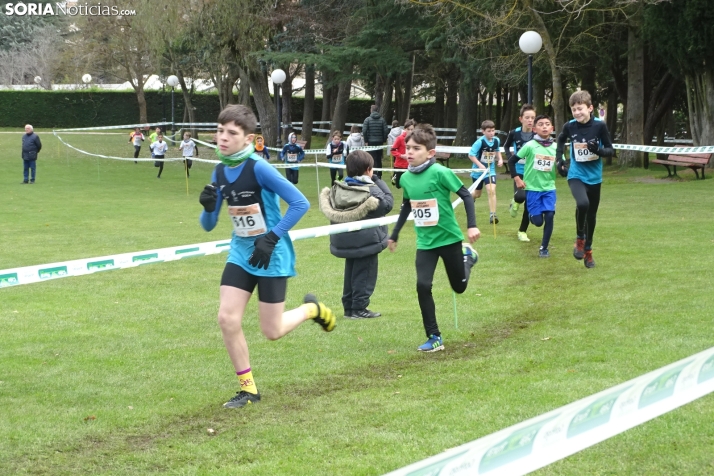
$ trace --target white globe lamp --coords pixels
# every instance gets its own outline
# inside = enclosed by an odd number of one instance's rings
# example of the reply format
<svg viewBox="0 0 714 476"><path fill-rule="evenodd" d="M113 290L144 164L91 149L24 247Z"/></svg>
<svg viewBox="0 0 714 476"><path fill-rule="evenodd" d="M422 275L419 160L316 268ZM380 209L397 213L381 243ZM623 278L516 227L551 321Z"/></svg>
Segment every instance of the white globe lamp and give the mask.
<svg viewBox="0 0 714 476"><path fill-rule="evenodd" d="M173 75L172 75L167 78L167 84L172 87L175 87L179 85L179 80L177 76Z"/></svg>
<svg viewBox="0 0 714 476"><path fill-rule="evenodd" d="M281 134L281 119L280 96L280 86L286 79L286 73L281 69L275 69L271 74L271 81L275 84L274 88L274 92L277 120L277 129L276 133L277 139L276 144L278 148L282 147Z"/></svg>
<svg viewBox="0 0 714 476"><path fill-rule="evenodd" d="M82 77L82 81L86 84L90 83L92 79L92 76L89 74L84 74Z"/></svg>
<svg viewBox="0 0 714 476"><path fill-rule="evenodd" d="M283 83L286 79L286 73L281 69L275 69L271 74L271 78L272 82L279 85Z"/></svg>
<svg viewBox="0 0 714 476"><path fill-rule="evenodd" d="M41 83L42 79L40 76L35 76L34 78L34 82L39 85Z"/></svg>

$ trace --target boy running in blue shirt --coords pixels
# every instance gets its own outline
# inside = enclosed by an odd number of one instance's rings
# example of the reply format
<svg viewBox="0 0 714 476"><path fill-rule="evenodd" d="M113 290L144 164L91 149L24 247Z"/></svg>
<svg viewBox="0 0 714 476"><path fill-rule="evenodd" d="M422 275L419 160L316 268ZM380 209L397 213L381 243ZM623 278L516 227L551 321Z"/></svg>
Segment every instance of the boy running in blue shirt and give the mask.
<svg viewBox="0 0 714 476"><path fill-rule="evenodd" d="M221 162L215 168L212 175L212 184L206 185L199 198L204 210L200 216L200 224L207 232L215 228L224 198L233 229L229 254L221 281L218 320L225 345L239 380L240 388L236 395L224 404L224 408L238 408L260 401L261 397L252 375L247 344L242 327L242 321L247 304L257 285L259 302L258 309L261 331L270 340L277 340L290 332L308 319L312 319L328 332L334 329L336 320L332 311L310 294L305 295L303 306L285 312L287 278L295 275L295 254L288 232L308 210L309 203L302 193L254 151L253 142L257 119L250 109L242 105L229 105L218 116L217 154ZM284 217L280 211L280 198L289 205Z"/></svg>
<svg viewBox="0 0 714 476"><path fill-rule="evenodd" d="M296 165L304 159L305 153L301 146L297 144L297 137L294 133L290 133L287 143L279 154L279 159L288 164L294 164ZM286 168L286 178L293 184L297 184L299 179L299 167L294 167Z"/></svg>
<svg viewBox="0 0 714 476"><path fill-rule="evenodd" d="M473 198L476 199L480 197L484 183L487 191L490 213L490 224L498 224L499 222L496 212L496 160L499 167L503 166L503 162L500 150L500 140L495 135L495 124L490 119L482 122L481 128L483 135L474 142L468 155L470 160L473 162L472 168L484 170L488 168L488 176L478 184L473 193ZM472 172L471 177L474 183L482 173Z"/></svg>
<svg viewBox="0 0 714 476"><path fill-rule="evenodd" d="M565 124L557 142L558 171L563 176L567 176L570 189L576 203L576 237L573 255L577 260L583 260L586 268L595 268L595 262L592 256L592 244L596 221L596 216L599 205L602 180L602 157L610 157L615 154L607 127L605 122L592 116L593 107L590 94L585 89L572 94L569 102L574 119ZM568 169L562 157L566 141L570 141L570 165Z"/></svg>
<svg viewBox="0 0 714 476"><path fill-rule="evenodd" d="M525 190L530 221L537 227L543 226L543 237L539 252L539 258L549 258L548 244L553 231L556 202L555 180L556 176L556 147L550 135L553 130L552 120L546 115L540 115L535 118L534 135L532 140L524 145L518 152L509 159L509 163L516 187L520 190ZM516 172L516 164L520 158L525 160L522 178Z"/></svg>
<svg viewBox="0 0 714 476"><path fill-rule="evenodd" d="M512 178L518 176L523 179L525 159L521 159L516 162L515 171L511 163L511 157L516 154L524 145L533 138L533 126L536 113L532 105L525 104L521 107L519 119L522 126L510 131L504 144L504 148L510 169ZM526 233L528 228L529 220L525 190L518 189L514 180L514 197L511 201L509 209L511 217L515 218L520 204L524 204L523 207L522 219L517 236L519 241L526 242L530 241ZM513 153L509 152L511 147L513 148Z"/></svg>
<svg viewBox="0 0 714 476"><path fill-rule="evenodd" d="M409 215L413 211L417 242L416 262L417 284L417 294L427 341L416 349L427 353L444 349L443 340L437 322L432 290L433 277L439 258L443 261L450 284L454 292L461 294L466 290L472 266L478 261L478 254L470 245L480 238L480 232L477 227L472 197L459 178L449 169L435 163L436 132L430 124L420 124L406 136L406 152L409 170L399 179L403 192L403 200L398 220L388 241L388 247L392 253L396 250L399 234ZM451 201L451 192L457 194L463 201L467 219L467 231L469 243L461 243L464 237L456 220Z"/></svg>

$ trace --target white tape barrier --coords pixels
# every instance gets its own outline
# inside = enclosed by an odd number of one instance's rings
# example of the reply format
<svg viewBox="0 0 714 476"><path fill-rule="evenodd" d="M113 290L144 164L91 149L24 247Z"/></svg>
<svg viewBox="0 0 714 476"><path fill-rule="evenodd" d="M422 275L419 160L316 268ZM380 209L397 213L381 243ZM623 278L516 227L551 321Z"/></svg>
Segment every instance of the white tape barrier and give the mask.
<svg viewBox="0 0 714 476"><path fill-rule="evenodd" d="M173 261L191 257L202 256L220 253L229 249L231 240L217 241L113 255L24 267L0 270L0 288L34 283L53 279L91 274L102 271L131 268L146 264ZM361 230L395 223L398 219L398 214L375 219L339 224L293 230L288 233L293 241ZM469 188L470 192L474 190L484 177L484 172ZM460 198L452 202L452 208L456 208L462 201ZM413 215L409 214L408 220L413 220Z"/></svg>
<svg viewBox="0 0 714 476"><path fill-rule="evenodd" d="M389 476L444 475L523 475L541 468L686 404L714 391L714 347L601 392L427 459L390 473ZM607 461L602 461L602 466L607 468Z"/></svg>
<svg viewBox="0 0 714 476"><path fill-rule="evenodd" d="M53 131L53 133L61 143L70 148L74 150L83 154L95 157L117 160L124 161L139 161L144 162L163 161L161 162L180 161L184 158L162 158L164 159L156 158L128 158L122 157L110 156L99 154L91 153L78 148L71 145L66 142L58 135L56 131Z"/></svg>

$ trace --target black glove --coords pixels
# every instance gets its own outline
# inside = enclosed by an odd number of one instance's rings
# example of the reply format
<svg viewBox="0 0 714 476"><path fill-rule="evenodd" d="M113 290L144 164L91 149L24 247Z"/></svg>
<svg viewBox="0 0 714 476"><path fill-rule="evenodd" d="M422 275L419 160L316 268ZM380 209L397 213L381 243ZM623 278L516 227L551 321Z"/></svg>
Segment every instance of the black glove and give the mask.
<svg viewBox="0 0 714 476"><path fill-rule="evenodd" d="M592 139L587 142L587 148L591 153L599 155L598 152L600 148L599 141L598 139Z"/></svg>
<svg viewBox="0 0 714 476"><path fill-rule="evenodd" d="M255 248L248 261L250 265L254 267L267 269L274 249L280 238L272 231L255 239L254 246Z"/></svg>
<svg viewBox="0 0 714 476"><path fill-rule="evenodd" d="M567 177L568 173L568 169L567 169L565 161L561 159L558 159L557 164L557 170L559 174L563 177Z"/></svg>
<svg viewBox="0 0 714 476"><path fill-rule="evenodd" d="M205 212L211 213L215 211L217 200L217 187L218 187L216 183L206 185L201 193L199 198L199 202L203 205Z"/></svg>

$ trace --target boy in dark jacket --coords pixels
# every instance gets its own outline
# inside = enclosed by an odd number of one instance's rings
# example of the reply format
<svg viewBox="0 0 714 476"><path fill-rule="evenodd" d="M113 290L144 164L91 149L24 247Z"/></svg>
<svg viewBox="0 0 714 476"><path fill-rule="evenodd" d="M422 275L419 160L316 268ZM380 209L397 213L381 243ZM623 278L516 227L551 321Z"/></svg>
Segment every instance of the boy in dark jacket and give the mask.
<svg viewBox="0 0 714 476"><path fill-rule="evenodd" d="M349 222L383 217L393 209L393 198L388 186L373 172L374 162L372 156L363 150L357 150L350 153L346 159L347 178L342 182L335 182L332 188L324 188L320 196L319 207L332 224ZM334 256L345 259L343 295L344 318L358 319L379 317L381 313L370 311L367 307L376 285L378 270L378 254L387 247L388 230L387 225L350 232L330 235L330 251Z"/></svg>

